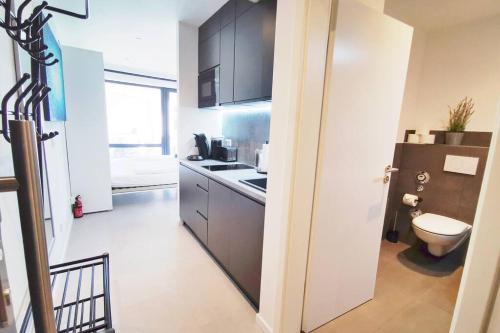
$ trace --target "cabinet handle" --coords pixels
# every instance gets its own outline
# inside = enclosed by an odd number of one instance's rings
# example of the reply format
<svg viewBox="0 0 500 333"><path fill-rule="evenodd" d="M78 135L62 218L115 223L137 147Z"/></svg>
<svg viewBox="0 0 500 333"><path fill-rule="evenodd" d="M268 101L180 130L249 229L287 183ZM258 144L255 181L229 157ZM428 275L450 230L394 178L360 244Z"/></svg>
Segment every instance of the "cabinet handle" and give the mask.
<svg viewBox="0 0 500 333"><path fill-rule="evenodd" d="M207 192L209 191L201 186L202 185L196 184L196 185L196 186L206 192Z"/></svg>
<svg viewBox="0 0 500 333"><path fill-rule="evenodd" d="M208 221L208 218L203 215L200 211L196 210L197 214L198 214L204 219L207 221Z"/></svg>

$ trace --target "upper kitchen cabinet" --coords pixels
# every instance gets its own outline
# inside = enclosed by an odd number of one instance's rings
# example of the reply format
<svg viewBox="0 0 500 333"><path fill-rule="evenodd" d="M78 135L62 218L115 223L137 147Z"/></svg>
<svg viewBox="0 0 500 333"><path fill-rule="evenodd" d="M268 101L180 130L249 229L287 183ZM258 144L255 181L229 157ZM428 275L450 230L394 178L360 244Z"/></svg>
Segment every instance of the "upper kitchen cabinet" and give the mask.
<svg viewBox="0 0 500 333"><path fill-rule="evenodd" d="M220 19L221 15L218 11L204 23L200 26L199 30L198 61L198 71L201 72L219 65L220 57Z"/></svg>
<svg viewBox="0 0 500 333"><path fill-rule="evenodd" d="M270 99L272 94L272 85L276 11L276 0L264 0L252 6L236 18L235 35L234 89L234 101L238 102L251 100Z"/></svg>
<svg viewBox="0 0 500 333"><path fill-rule="evenodd" d="M238 17L242 15L242 14L256 4L248 0L234 0L236 13L236 17Z"/></svg>
<svg viewBox="0 0 500 333"><path fill-rule="evenodd" d="M276 0L262 0L258 3L254 3L247 0L230 0L215 14L199 28L199 72L201 73L219 65L220 78L215 84L218 97L218 105L207 105L201 102L199 107L211 107L220 105L250 101L267 100L271 99L272 89L276 4Z"/></svg>
<svg viewBox="0 0 500 333"><path fill-rule="evenodd" d="M220 58L220 69L219 92L219 104L233 103L234 99L234 51L235 37L235 22L234 20L221 29Z"/></svg>
<svg viewBox="0 0 500 333"><path fill-rule="evenodd" d="M217 12L204 23L199 27L199 34L198 38L200 43L208 39L212 36L219 33L221 27L220 22L220 12Z"/></svg>
<svg viewBox="0 0 500 333"><path fill-rule="evenodd" d="M236 1L234 0L230 0L219 10L220 24L221 30L227 25L235 20L236 14L235 16L236 6Z"/></svg>
<svg viewBox="0 0 500 333"><path fill-rule="evenodd" d="M219 65L220 59L220 32L218 32L207 39L199 43L199 47L198 52L199 52L198 61L199 73Z"/></svg>

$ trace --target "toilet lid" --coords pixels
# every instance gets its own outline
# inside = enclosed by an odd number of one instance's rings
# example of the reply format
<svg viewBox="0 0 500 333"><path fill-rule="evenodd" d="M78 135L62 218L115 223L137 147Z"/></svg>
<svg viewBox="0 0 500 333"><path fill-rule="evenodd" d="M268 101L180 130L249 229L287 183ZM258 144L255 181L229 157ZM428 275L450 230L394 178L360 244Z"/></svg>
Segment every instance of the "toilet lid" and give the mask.
<svg viewBox="0 0 500 333"><path fill-rule="evenodd" d="M471 226L461 221L436 214L427 213L418 217L413 220L413 224L417 227L421 229L432 233L451 236L460 234L471 227Z"/></svg>

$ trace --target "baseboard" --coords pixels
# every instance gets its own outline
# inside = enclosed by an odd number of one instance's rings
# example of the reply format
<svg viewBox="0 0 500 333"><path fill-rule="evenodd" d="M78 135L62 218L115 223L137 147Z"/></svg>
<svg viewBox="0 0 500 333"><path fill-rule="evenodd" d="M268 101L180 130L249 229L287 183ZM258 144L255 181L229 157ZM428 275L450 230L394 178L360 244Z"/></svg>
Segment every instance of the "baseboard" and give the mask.
<svg viewBox="0 0 500 333"><path fill-rule="evenodd" d="M262 317L259 312L256 316L256 320L259 326L263 331L265 333L273 333L272 329L271 328L268 324Z"/></svg>

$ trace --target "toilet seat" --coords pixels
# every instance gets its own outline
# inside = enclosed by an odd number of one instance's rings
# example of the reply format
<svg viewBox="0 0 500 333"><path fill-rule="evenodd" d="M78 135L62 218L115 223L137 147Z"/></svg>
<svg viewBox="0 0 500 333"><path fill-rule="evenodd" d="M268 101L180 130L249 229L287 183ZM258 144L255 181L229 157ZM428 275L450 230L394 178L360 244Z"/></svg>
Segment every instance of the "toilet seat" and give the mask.
<svg viewBox="0 0 500 333"><path fill-rule="evenodd" d="M440 235L447 236L454 236L459 235L463 233L467 230L471 228L471 226L461 221L451 218L430 213L426 213L413 219L413 225L418 228L428 232Z"/></svg>

